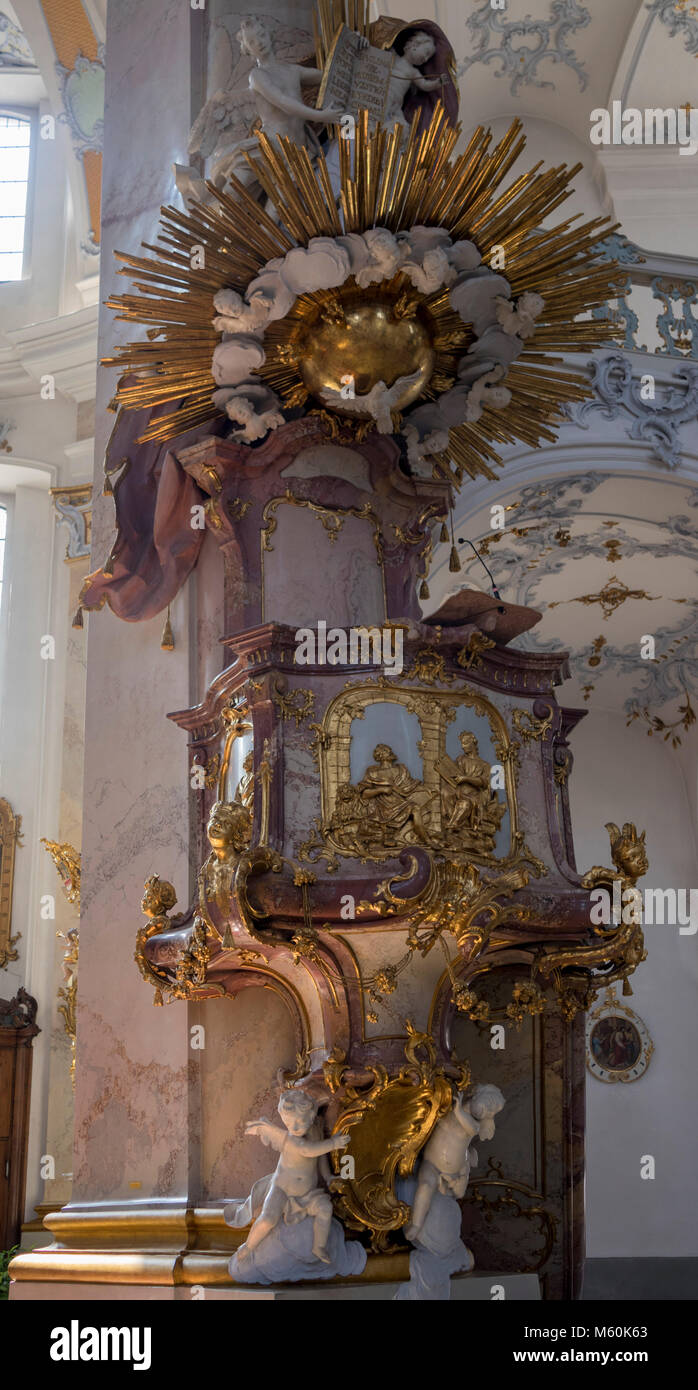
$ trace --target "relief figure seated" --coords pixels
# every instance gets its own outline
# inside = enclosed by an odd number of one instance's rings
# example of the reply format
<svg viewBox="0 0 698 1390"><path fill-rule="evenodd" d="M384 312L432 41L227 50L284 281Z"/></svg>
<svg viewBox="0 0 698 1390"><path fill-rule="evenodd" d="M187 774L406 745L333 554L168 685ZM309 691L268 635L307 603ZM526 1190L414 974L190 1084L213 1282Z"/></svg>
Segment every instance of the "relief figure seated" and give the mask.
<svg viewBox="0 0 698 1390"><path fill-rule="evenodd" d="M437 761L436 769L444 784L442 801L444 816L443 827L447 841L489 853L494 851L495 839L507 806L490 787L491 767L480 755L475 735L468 731L460 733L462 753L454 760L446 756Z"/></svg>
<svg viewBox="0 0 698 1390"><path fill-rule="evenodd" d="M357 848L364 853L384 851L412 843L427 844L429 840L423 817L424 808L433 795L399 761L388 744L378 744L373 751L374 763L370 764L359 783L340 786L331 827L337 839L349 848Z"/></svg>

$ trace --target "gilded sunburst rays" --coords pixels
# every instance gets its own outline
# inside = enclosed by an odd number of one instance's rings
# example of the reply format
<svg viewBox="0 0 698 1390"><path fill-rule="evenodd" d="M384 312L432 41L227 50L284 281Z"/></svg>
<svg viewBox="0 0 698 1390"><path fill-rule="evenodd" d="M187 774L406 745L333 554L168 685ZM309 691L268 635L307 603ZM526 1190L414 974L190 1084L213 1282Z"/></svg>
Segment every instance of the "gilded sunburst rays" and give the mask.
<svg viewBox="0 0 698 1390"><path fill-rule="evenodd" d="M444 227L454 240L474 240L485 263L501 267L515 298L529 290L544 296L545 308L532 338L506 378L513 399L505 410L486 409L477 423L450 430L448 451L434 457L435 470L459 480L464 473L490 475L499 460L496 446L519 440L532 446L555 437L550 426L561 418L563 405L589 395L586 380L555 355L591 350L609 341L614 329L606 319L591 316L613 296L614 263L602 258L596 244L612 230L602 217L578 226L576 217L541 231L541 225L570 195L570 183L581 167L533 168L502 191L502 182L525 146L519 120L490 152L491 134L479 127L462 155L453 154L460 130L448 124L442 108L437 108L428 130L419 135L417 117L402 148L400 129L369 132L366 112L358 122L355 141L340 141L341 205L336 205L324 157L312 162L307 151L282 138L274 144L260 134L257 153L247 161L280 220L277 224L239 182L231 178L234 198L209 187L214 205L196 204L188 213L164 207L158 244L144 246L150 257L119 256L133 282L132 292L108 300L121 319L146 326L145 339L122 346L107 363L125 371L116 400L130 408L178 405L153 417L142 439L168 439L215 416L211 359L220 336L212 327L213 297L224 285L242 292L266 262L315 237L384 226L394 233L419 225ZM305 405L308 391L298 362L304 328L322 313L341 312L341 294L333 290L300 296L289 315L266 329L263 376L288 406ZM457 363L473 336L448 304L448 291L421 297L400 274L380 289L393 295L393 312L414 313L429 327L434 355L433 373L420 399L429 400L452 384Z"/></svg>

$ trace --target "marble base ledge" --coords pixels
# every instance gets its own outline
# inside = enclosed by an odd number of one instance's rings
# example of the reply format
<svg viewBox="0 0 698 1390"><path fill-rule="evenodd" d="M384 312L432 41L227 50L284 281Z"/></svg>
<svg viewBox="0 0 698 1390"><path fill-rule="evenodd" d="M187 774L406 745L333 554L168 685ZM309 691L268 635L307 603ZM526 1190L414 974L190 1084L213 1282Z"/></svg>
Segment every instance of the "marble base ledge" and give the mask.
<svg viewBox="0 0 698 1390"><path fill-rule="evenodd" d="M10 1299L16 1301L112 1302L121 1301L314 1301L392 1301L399 1285L395 1282L339 1284L330 1286L311 1283L291 1286L207 1288L203 1290L204 1298L191 1287L182 1286L27 1282L11 1284ZM538 1277L534 1274L516 1275L465 1275L451 1280L451 1301L492 1301L493 1284L504 1288L505 1301L539 1301L541 1296Z"/></svg>

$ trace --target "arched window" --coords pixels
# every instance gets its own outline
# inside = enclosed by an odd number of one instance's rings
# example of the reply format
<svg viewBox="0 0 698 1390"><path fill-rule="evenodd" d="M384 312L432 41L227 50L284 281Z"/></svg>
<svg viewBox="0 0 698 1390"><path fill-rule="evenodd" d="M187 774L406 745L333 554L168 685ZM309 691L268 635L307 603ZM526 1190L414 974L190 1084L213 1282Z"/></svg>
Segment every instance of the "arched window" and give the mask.
<svg viewBox="0 0 698 1390"><path fill-rule="evenodd" d="M0 112L0 282L20 280L23 276L25 235L31 138L31 122L27 119Z"/></svg>

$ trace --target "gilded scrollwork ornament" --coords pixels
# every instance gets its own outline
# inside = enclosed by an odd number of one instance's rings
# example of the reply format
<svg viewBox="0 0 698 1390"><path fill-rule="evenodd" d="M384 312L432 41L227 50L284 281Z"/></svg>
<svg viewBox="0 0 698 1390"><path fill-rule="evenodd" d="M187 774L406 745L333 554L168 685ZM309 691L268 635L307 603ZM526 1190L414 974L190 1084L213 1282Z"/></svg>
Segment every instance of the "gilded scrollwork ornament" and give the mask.
<svg viewBox="0 0 698 1390"><path fill-rule="evenodd" d="M453 673L449 673L446 668L444 656L432 647L426 647L419 650L416 654L412 665L407 674L408 679L420 681L427 685L432 685L437 682L450 683L455 679Z"/></svg>
<svg viewBox="0 0 698 1390"><path fill-rule="evenodd" d="M535 972L545 978L550 978L558 997L560 1009L566 1021L571 1021L577 1013L588 1009L601 988L622 979L624 995L632 992L628 977L646 957L642 927L641 893L636 887L637 880L646 873L649 865L645 844L645 832L639 835L634 824L626 821L621 830L614 822L608 822L605 827L609 835L614 869L594 865L582 878L582 886L591 892L601 890L611 904L614 900L614 884L622 909L611 926L598 925L593 928L596 941L591 944L560 946L545 945L537 954Z"/></svg>
<svg viewBox="0 0 698 1390"><path fill-rule="evenodd" d="M201 914L196 914L187 942L179 952L174 968L152 963L145 949L147 943L154 937L177 929L182 923L182 917L171 918L170 913L178 901L172 884L155 874L146 879L141 908L148 921L138 930L134 958L142 976L154 989L153 1005L162 1006L166 996L169 1002L191 998L204 985L209 992L221 994L226 993L222 985L207 980L210 955L208 940L208 923Z"/></svg>
<svg viewBox="0 0 698 1390"><path fill-rule="evenodd" d="M169 915L178 900L172 883L152 874L145 882L141 910L148 920L148 924L138 929L134 959L143 978L155 988L153 1002L155 1006L163 1006L163 992L172 992L172 982L170 977L164 970L153 968L146 956L144 950L145 944L152 936L171 929L173 925Z"/></svg>
<svg viewBox="0 0 698 1390"><path fill-rule="evenodd" d="M65 1032L70 1040L71 1050L70 1074L73 1089L75 1085L76 1051L76 1019L79 951L79 927L77 923L65 931L56 931L56 937L65 943L62 961L63 982L57 990L57 1010L63 1019ZM67 842L57 842L42 838L41 842L45 846L53 861L61 881L67 901L79 910L80 905L81 869L81 854Z"/></svg>
<svg viewBox="0 0 698 1390"><path fill-rule="evenodd" d="M406 1019L405 1063L393 1077L384 1066L372 1064L365 1069L373 1079L354 1085L342 1050L336 1047L323 1068L326 1085L341 1102L333 1133L349 1131L351 1156L354 1160L354 1176L340 1178L341 1162L335 1154L331 1160L335 1176L330 1186L335 1195L335 1211L347 1229L369 1232L373 1251L389 1250L395 1234L408 1223L411 1208L395 1194L396 1178L409 1176L437 1121L452 1108L454 1089L459 1096L469 1084L470 1074L467 1064L452 1067L453 1078L436 1064L436 1051L432 1037L415 1029Z"/></svg>
<svg viewBox="0 0 698 1390"><path fill-rule="evenodd" d="M457 653L456 658L457 664L466 670L483 668L482 654L496 646L494 640L479 630L474 630L470 634L466 643Z"/></svg>
<svg viewBox="0 0 698 1390"><path fill-rule="evenodd" d="M65 894L69 903L79 906L80 902L81 862L80 852L74 849L70 844L52 841L42 837L41 842L45 846L53 861L62 883Z"/></svg>
<svg viewBox="0 0 698 1390"><path fill-rule="evenodd" d="M393 884L398 880L387 880L379 886L378 898L375 903L361 902L357 908L357 913L369 910L379 913L381 917L398 916L406 922L408 947L426 957L445 931L453 936L459 949L466 951L471 960L483 952L495 927L505 919L509 922L529 920L532 914L529 908L512 901L518 891L527 885L530 873L523 863L491 877L485 877L477 866L445 860L434 860L426 887L413 898L407 899L393 893Z"/></svg>
<svg viewBox="0 0 698 1390"><path fill-rule="evenodd" d="M314 712L315 694L312 690L296 687L289 691L283 690L278 682L273 692L273 697L283 720L294 720L297 727Z"/></svg>
<svg viewBox="0 0 698 1390"><path fill-rule="evenodd" d="M557 1232L557 1218L546 1203L544 1196L531 1187L504 1176L501 1163L491 1157L486 1172L482 1177L471 1178L466 1200L480 1210L486 1223L490 1224L497 1218L508 1215L517 1220L522 1219L536 1225L538 1234L542 1241L542 1246L529 1262L520 1267L520 1273L536 1273L545 1266L553 1250Z"/></svg>
<svg viewBox="0 0 698 1390"><path fill-rule="evenodd" d="M515 981L513 988L511 1001L507 1004L505 1012L508 1020L512 1022L517 1031L521 1028L524 1020L527 1016L532 1018L541 1015L545 1012L546 1004L544 993L533 979Z"/></svg>
<svg viewBox="0 0 698 1390"><path fill-rule="evenodd" d="M540 718L530 711L521 709L515 709L512 714L512 725L525 744L534 741L543 741L547 738L552 728L553 718L553 709L550 707L547 714Z"/></svg>

